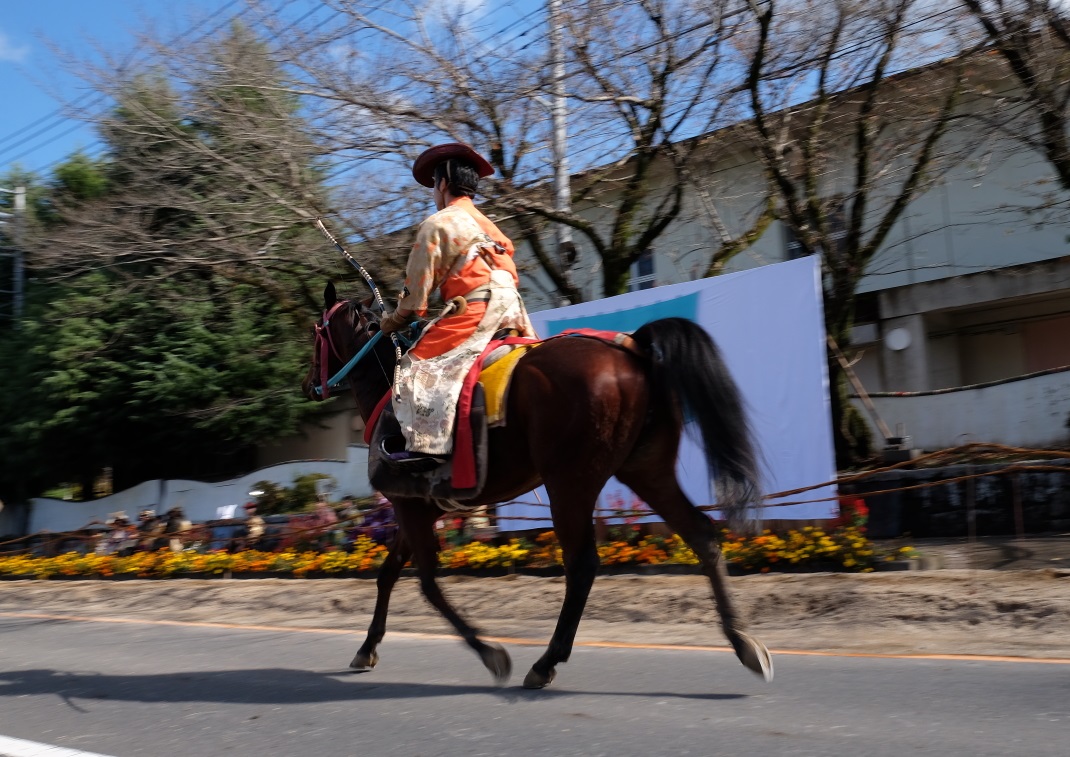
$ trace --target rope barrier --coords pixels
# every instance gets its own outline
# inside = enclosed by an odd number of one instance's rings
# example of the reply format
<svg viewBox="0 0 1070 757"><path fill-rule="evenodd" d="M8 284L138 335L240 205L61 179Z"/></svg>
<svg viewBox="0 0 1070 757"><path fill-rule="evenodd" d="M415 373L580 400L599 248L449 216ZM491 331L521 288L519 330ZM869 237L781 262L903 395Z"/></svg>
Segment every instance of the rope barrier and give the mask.
<svg viewBox="0 0 1070 757"><path fill-rule="evenodd" d="M926 454L910 460L838 477L833 480L765 495L761 508L771 508L837 501L845 496L861 499L948 485L981 478L1027 472L1070 473L1070 466L1036 463L1014 462L994 470L971 473L914 484L826 497L778 502L767 501L787 497L835 485L851 484L879 475L904 469L917 470L936 469L935 462L956 457L970 456L970 465L978 465L978 457L1005 457L1010 456L1070 460L1070 450L1044 450L985 443L971 443ZM263 535L292 542L313 534L322 535L328 532L360 525L366 519L393 507L387 503L343 518L331 524L320 523L298 527L287 521L276 533ZM549 509L549 503L511 500L460 514L444 513L442 517L481 517L492 523L501 520L529 522L547 522L549 516L516 515L500 516L494 511L503 506L516 505ZM86 535L83 531L94 524L90 523L81 529L61 532L42 531L0 542L0 548L44 538L46 547L60 541L95 541L107 532ZM657 515L650 508L628 509L596 507L593 514L598 518L626 519ZM196 534L210 528L204 524L195 524L190 530L174 533L152 533L136 532L127 540L137 542L161 539L183 539L183 535ZM250 540L248 536L212 538L210 532L203 537L208 542L229 545ZM33 545L20 550L4 550L5 554L19 554L34 550ZM719 507L715 504L697 506L703 512L717 511ZM294 514L293 518L314 517L310 514Z"/></svg>

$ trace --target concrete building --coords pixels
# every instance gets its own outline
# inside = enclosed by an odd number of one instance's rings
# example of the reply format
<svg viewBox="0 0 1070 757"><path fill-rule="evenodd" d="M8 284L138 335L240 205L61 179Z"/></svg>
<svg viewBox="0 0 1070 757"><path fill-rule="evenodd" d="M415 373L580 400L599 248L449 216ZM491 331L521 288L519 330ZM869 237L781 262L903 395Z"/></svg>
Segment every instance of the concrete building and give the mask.
<svg viewBox="0 0 1070 757"><path fill-rule="evenodd" d="M955 156L932 185L912 201L868 267L859 286L858 313L852 335L854 369L893 435L910 435L915 446L932 451L972 440L1036 447L1070 444L1070 233L1060 219L1033 214L1042 194L1053 191L1052 172L1043 156L1008 136L1001 136L966 118L956 121L943 140L943 153ZM681 214L633 267L630 285L634 290L688 281L705 275L723 227L736 235L750 226L766 206L764 169L746 141L746 123L700 137ZM774 221L756 242L727 262L725 273L797 257L798 247L783 225ZM264 459L273 463L315 445L326 458L342 443L359 444L361 420L344 408L328 432L312 432L307 443L280 444ZM525 298L531 311L560 306L561 297L522 244L517 246ZM580 234L573 234L579 254L569 274L588 299L602 297L600 264ZM655 168L655 190L648 202L657 203L678 178L664 166ZM609 223L603 206L593 203L573 209L594 223ZM959 106L964 115L989 106L976 97ZM836 193L836 175L830 175L826 192ZM552 229L545 240L552 249ZM509 233L509 219L500 220Z"/></svg>
<svg viewBox="0 0 1070 757"><path fill-rule="evenodd" d="M1052 172L1044 158L1009 138L979 137L975 127L965 120L944 138L965 157L911 203L868 268L859 286L859 310L852 336L856 372L893 435L911 435L914 445L930 451L974 440L1035 447L1070 444L1070 239L1064 223L1028 212L1051 187ZM702 276L719 241L708 211L711 201L722 222L736 233L748 227L764 203L762 168L756 157L738 146L719 144L711 134L711 156L694 174L705 177L703 187L689 187L685 210L632 270L632 288L666 285ZM757 242L730 261L726 272L787 260L796 255L791 235L775 221ZM578 239L581 254L572 274L589 298L601 296L598 264ZM533 309L557 305L546 277L533 268L526 295Z"/></svg>

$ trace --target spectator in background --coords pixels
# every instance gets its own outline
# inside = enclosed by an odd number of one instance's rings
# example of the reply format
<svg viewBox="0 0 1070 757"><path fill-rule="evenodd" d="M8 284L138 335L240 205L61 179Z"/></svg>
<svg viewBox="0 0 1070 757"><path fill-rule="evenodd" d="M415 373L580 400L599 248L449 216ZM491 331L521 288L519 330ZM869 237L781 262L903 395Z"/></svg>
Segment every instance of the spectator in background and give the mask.
<svg viewBox="0 0 1070 757"><path fill-rule="evenodd" d="M158 519L154 509L144 509L139 513L137 526L138 538L138 549L145 551L154 551L158 546L157 541L163 537L164 523Z"/></svg>
<svg viewBox="0 0 1070 757"><path fill-rule="evenodd" d="M137 531L130 523L124 511L117 511L105 523L111 528L106 538L102 540L98 548L101 554L115 554L123 557L133 552L137 544Z"/></svg>
<svg viewBox="0 0 1070 757"><path fill-rule="evenodd" d="M347 496L338 502L337 509L342 520L350 520L358 516L360 511L358 507L353 502L351 497Z"/></svg>
<svg viewBox="0 0 1070 757"><path fill-rule="evenodd" d="M335 541L334 533L338 518L337 513L322 496L317 502L315 508L315 529L316 542L319 549L323 550L334 545Z"/></svg>
<svg viewBox="0 0 1070 757"><path fill-rule="evenodd" d="M376 492L375 504L371 510L365 513L364 522L360 530L362 534L367 536L374 541L381 544L392 544L397 531L397 526L392 505L381 493Z"/></svg>
<svg viewBox="0 0 1070 757"><path fill-rule="evenodd" d="M172 552L181 552L185 548L183 535L191 529L192 524L185 517L184 510L180 507L176 506L171 508L167 513L167 519L164 528L164 534L168 539L168 545Z"/></svg>
<svg viewBox="0 0 1070 757"><path fill-rule="evenodd" d="M359 533L358 529L363 521L360 507L352 501L352 497L348 495L338 502L337 510L339 519L337 534L339 538L339 546L346 551L351 551L352 545Z"/></svg>
<svg viewBox="0 0 1070 757"><path fill-rule="evenodd" d="M257 512L257 505L253 502L247 502L244 507L246 514L246 527L245 538L243 547L246 549L259 549L263 537L265 532L265 521Z"/></svg>

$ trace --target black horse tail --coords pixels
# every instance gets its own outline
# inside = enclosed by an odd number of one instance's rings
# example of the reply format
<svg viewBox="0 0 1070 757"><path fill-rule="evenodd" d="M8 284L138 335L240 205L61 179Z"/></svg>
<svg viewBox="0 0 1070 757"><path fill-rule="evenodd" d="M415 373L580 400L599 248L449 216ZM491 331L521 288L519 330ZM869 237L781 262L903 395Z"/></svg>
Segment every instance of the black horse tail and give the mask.
<svg viewBox="0 0 1070 757"><path fill-rule="evenodd" d="M718 507L727 519L730 528L738 533L746 532L750 527L753 513L761 502L760 463L740 392L728 369L720 351L706 331L693 322L682 318L667 318L647 323L633 334L634 339L651 360L651 372L655 406L662 404L671 408L679 422L697 422L711 476L714 481Z"/></svg>

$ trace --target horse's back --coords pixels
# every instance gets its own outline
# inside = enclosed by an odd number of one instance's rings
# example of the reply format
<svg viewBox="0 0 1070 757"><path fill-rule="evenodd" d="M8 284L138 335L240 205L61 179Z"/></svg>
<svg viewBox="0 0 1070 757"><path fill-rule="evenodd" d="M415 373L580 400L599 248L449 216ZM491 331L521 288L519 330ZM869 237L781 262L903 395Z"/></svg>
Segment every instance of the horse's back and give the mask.
<svg viewBox="0 0 1070 757"><path fill-rule="evenodd" d="M609 446L628 445L646 416L649 391L642 357L626 348L596 339L584 337L563 337L549 341L527 354L517 365L508 391L506 425L512 432L508 435L522 437L534 458L547 456L605 454Z"/></svg>

